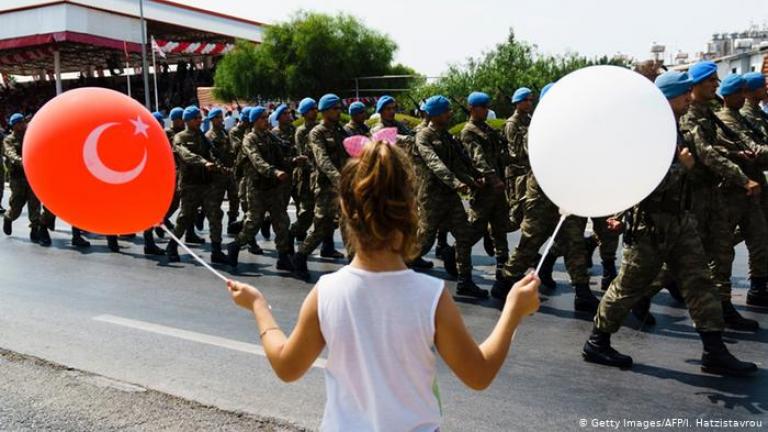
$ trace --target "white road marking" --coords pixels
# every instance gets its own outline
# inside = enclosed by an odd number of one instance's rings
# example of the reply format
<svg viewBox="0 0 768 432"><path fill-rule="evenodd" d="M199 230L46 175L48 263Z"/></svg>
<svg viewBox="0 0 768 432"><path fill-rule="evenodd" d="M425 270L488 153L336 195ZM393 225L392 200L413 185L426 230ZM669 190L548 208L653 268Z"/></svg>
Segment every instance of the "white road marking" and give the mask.
<svg viewBox="0 0 768 432"><path fill-rule="evenodd" d="M129 319L111 315L101 315L93 317L93 320L112 324L148 332L177 338L189 341L206 344L232 350L266 357L263 347L259 345L234 340L175 328L147 322ZM325 368L326 363L325 359L318 358L313 364L313 367L320 368Z"/></svg>

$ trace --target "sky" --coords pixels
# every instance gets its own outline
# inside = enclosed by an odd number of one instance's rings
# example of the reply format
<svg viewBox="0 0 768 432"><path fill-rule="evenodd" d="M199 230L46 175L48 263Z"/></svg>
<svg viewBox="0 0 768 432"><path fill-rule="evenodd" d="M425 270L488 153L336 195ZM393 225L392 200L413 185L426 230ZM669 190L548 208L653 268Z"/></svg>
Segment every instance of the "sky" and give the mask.
<svg viewBox="0 0 768 432"><path fill-rule="evenodd" d="M625 54L637 59L650 59L650 48L653 42L665 45L669 54L681 50L692 55L704 50L713 33L743 31L753 26L762 27L768 24L768 0L641 0L637 1L615 0L474 0L470 1L448 0L391 0L376 2L357 0L312 1L301 0L260 1L184 0L186 4L262 22L271 23L287 20L291 14L300 9L331 13L342 11L357 16L367 25L390 36L399 46L395 61L408 65L428 76L439 76L450 64L463 63L469 57L479 56L505 40L511 28L518 38L536 44L542 53L551 54L574 52L589 56Z"/></svg>

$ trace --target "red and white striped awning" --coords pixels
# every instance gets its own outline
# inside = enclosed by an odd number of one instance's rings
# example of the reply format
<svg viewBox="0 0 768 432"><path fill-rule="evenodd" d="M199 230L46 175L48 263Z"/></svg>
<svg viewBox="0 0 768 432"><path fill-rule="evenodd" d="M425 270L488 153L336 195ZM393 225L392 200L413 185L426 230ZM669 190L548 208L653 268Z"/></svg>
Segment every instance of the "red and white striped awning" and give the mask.
<svg viewBox="0 0 768 432"><path fill-rule="evenodd" d="M0 64L7 65L23 64L24 63L50 57L53 55L54 47L44 47L37 49L33 49L12 54L0 56Z"/></svg>
<svg viewBox="0 0 768 432"><path fill-rule="evenodd" d="M156 40L157 45L162 52L168 54L206 55L214 56L218 55L222 55L234 48L234 44L233 44L198 42L182 41L170 41Z"/></svg>

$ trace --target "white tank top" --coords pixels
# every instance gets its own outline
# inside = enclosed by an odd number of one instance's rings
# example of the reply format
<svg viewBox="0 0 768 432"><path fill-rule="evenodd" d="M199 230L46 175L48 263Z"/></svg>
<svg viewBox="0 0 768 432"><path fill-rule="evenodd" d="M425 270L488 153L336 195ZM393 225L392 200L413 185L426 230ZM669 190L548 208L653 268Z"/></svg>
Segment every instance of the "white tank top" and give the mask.
<svg viewBox="0 0 768 432"><path fill-rule="evenodd" d="M327 398L321 431L426 431L433 432L439 429L441 410L436 381L436 358L434 346L435 312L444 285L442 280L408 270L388 272L372 272L346 266L334 273L322 276L317 283L320 327L328 348L325 376Z"/></svg>

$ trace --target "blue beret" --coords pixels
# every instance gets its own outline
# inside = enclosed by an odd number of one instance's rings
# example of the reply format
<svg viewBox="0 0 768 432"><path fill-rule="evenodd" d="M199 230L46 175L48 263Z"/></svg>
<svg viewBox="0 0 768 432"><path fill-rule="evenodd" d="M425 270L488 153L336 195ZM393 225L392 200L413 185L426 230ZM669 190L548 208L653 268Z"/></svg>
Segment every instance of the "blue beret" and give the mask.
<svg viewBox="0 0 768 432"><path fill-rule="evenodd" d="M701 61L691 66L688 71L690 77L694 85L700 83L714 74L717 74L717 66L714 62L710 61Z"/></svg>
<svg viewBox="0 0 768 432"><path fill-rule="evenodd" d="M518 103L524 100L529 97L532 93L532 92L529 88L525 87L521 87L516 90L513 95L511 101L514 104Z"/></svg>
<svg viewBox="0 0 768 432"><path fill-rule="evenodd" d="M383 95L385 96L380 97L376 105L376 113L380 113L381 110L387 105L391 103L395 103L396 101L393 97L388 95Z"/></svg>
<svg viewBox="0 0 768 432"><path fill-rule="evenodd" d="M305 115L311 110L317 107L317 104L315 100L311 98L307 97L307 98L302 99L300 103L299 102L298 110L301 115Z"/></svg>
<svg viewBox="0 0 768 432"><path fill-rule="evenodd" d="M217 107L217 108L212 109L209 113L207 117L208 120L211 120L220 115L224 116L223 115L224 113L222 109Z"/></svg>
<svg viewBox="0 0 768 432"><path fill-rule="evenodd" d="M732 95L742 90L746 83L744 79L741 75L737 74L731 74L726 77L722 81L718 90L718 93L722 96L727 96Z"/></svg>
<svg viewBox="0 0 768 432"><path fill-rule="evenodd" d="M429 117L433 117L441 115L448 111L450 108L450 101L445 97L440 95L436 95L427 99L424 104L424 110Z"/></svg>
<svg viewBox="0 0 768 432"><path fill-rule="evenodd" d="M692 81L687 73L672 70L659 75L655 80L655 84L667 99L672 99L691 91Z"/></svg>
<svg viewBox="0 0 768 432"><path fill-rule="evenodd" d="M539 96L539 100L543 99L543 98L548 91L553 87L555 83L553 82L546 84L542 89Z"/></svg>
<svg viewBox="0 0 768 432"><path fill-rule="evenodd" d="M240 117L241 121L243 121L250 122L249 115L249 114L252 109L251 107L247 106L245 107L244 107L240 113Z"/></svg>
<svg viewBox="0 0 768 432"><path fill-rule="evenodd" d="M357 114L362 113L364 112L366 108L364 104L361 102L357 101L350 104L348 111L349 115L353 115Z"/></svg>
<svg viewBox="0 0 768 432"><path fill-rule="evenodd" d="M185 108L183 114L183 118L184 122L192 120L198 117L201 113L201 112L197 106L192 105Z"/></svg>
<svg viewBox="0 0 768 432"><path fill-rule="evenodd" d="M169 116L170 120L176 120L183 119L184 109L180 107L175 107L170 111Z"/></svg>
<svg viewBox="0 0 768 432"><path fill-rule="evenodd" d="M281 104L274 112L274 119L277 120L281 117L280 116L288 110L288 106L284 104Z"/></svg>
<svg viewBox="0 0 768 432"><path fill-rule="evenodd" d="M164 117L162 113L158 111L156 111L152 113L153 117L162 125L164 125Z"/></svg>
<svg viewBox="0 0 768 432"><path fill-rule="evenodd" d="M329 93L321 97L318 104L319 111L325 111L330 109L338 105L341 101L337 95Z"/></svg>
<svg viewBox="0 0 768 432"><path fill-rule="evenodd" d="M249 113L249 119L252 123L259 119L267 110L264 107L260 106L255 106L257 107L252 107Z"/></svg>
<svg viewBox="0 0 768 432"><path fill-rule="evenodd" d="M471 93L467 98L467 102L469 106L489 106L491 99L489 95L483 92L476 92Z"/></svg>
<svg viewBox="0 0 768 432"><path fill-rule="evenodd" d="M24 116L19 113L15 113L10 116L9 123L10 126L13 126L18 123L24 120Z"/></svg>
<svg viewBox="0 0 768 432"><path fill-rule="evenodd" d="M765 76L759 72L750 72L743 75L744 80L746 81L746 85L749 90L756 90L766 86L766 81Z"/></svg>

